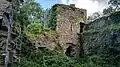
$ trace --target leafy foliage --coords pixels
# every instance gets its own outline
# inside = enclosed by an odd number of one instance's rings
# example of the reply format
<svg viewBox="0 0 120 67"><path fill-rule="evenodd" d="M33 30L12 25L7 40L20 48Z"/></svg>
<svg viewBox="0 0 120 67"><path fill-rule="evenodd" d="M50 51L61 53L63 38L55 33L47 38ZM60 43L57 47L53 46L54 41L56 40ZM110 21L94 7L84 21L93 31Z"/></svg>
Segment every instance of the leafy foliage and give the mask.
<svg viewBox="0 0 120 67"><path fill-rule="evenodd" d="M119 24L120 23L120 19L119 15L120 17L120 12L118 11L119 12L114 12L113 15L112 13L110 17L111 17L113 24Z"/></svg>
<svg viewBox="0 0 120 67"><path fill-rule="evenodd" d="M115 11L116 10L120 9L120 0L111 0L107 3L109 4L114 7L115 7Z"/></svg>
<svg viewBox="0 0 120 67"><path fill-rule="evenodd" d="M69 57L68 57L64 55L56 53L58 52L52 51L48 51L46 50L42 53L40 54L36 53L38 54L34 54L21 58L22 62L18 63L19 64L15 66L15 67L19 65L21 67L91 67L89 66L94 67L104 67L102 65L103 63L101 62L103 62L101 58L97 56L91 56L90 58L90 56L82 58L80 58L78 62L76 59Z"/></svg>
<svg viewBox="0 0 120 67"><path fill-rule="evenodd" d="M28 27L26 26L29 25L31 23L36 22L36 20L40 20L41 22L41 17L43 16L44 12L44 11L39 4L34 1L36 0L29 0L28 2L24 3L21 5L20 4L19 10L15 12L14 16L14 20L20 23L21 23L22 27L24 28Z"/></svg>
<svg viewBox="0 0 120 67"><path fill-rule="evenodd" d="M93 15L88 16L87 21L90 22L91 22L101 17L102 17L102 13L100 12L96 12L92 14Z"/></svg>
<svg viewBox="0 0 120 67"><path fill-rule="evenodd" d="M109 0L108 4L109 6L109 7L104 9L103 12L104 15L109 15L115 12L120 10L120 0Z"/></svg>
<svg viewBox="0 0 120 67"><path fill-rule="evenodd" d="M41 33L42 29L42 24L40 23L32 23L28 25L27 28L28 33L33 34L37 34Z"/></svg>
<svg viewBox="0 0 120 67"><path fill-rule="evenodd" d="M57 11L56 9L58 8L52 8L50 11L50 15L48 21L48 28L52 29L50 30L55 30L56 28L56 23L57 17L56 19Z"/></svg>
<svg viewBox="0 0 120 67"><path fill-rule="evenodd" d="M114 10L112 6L109 6L109 7L103 10L103 14L105 15L109 15L114 12Z"/></svg>
<svg viewBox="0 0 120 67"><path fill-rule="evenodd" d="M14 49L15 47L19 52L20 57L21 55L21 62L17 64L14 65L14 67L19 67L17 66L24 67L111 67L115 67L111 65L116 65L119 67L119 60L120 56L116 53L119 53L120 52L119 49L107 48L103 47L103 49L105 49L103 53L100 54L100 58L99 56L90 55L92 56L86 56L82 58L78 59L76 59L69 57L68 57L64 55L56 53L58 52L46 50L41 52L42 53L36 53L35 51L35 47L33 44L26 35L25 33L30 34L39 34L44 32L49 31L48 34L51 33L51 32L51 30L55 30L56 26L56 17L57 13L56 8L51 8L53 9L48 10L47 18L45 22L40 18L43 18L44 12L45 12L38 3L35 2L35 0L30 0L24 3L17 0L17 1L14 2L18 2L19 6L15 7L16 8L13 19L14 21L12 28L13 28L11 34L13 35L11 39L10 43L15 45ZM6 36L7 35L5 31L0 32L0 36L2 36L0 40L0 47L4 45L5 44ZM92 18L89 19L92 20L99 18L102 15L98 12L97 12L93 14ZM113 17L115 16L114 15L119 15L117 14L115 14L112 16L112 21L116 24L120 21L118 16ZM120 7L119 6L119 1L116 0L114 0L115 2L114 2L111 0L110 2L112 6ZM104 10L104 13L107 14L111 13L112 10L113 12L113 8L111 7L108 9ZM92 30L93 29L87 31L87 32L92 34L100 31ZM114 28L110 28L113 30L118 29L116 30L120 29L119 25L115 26L112 27ZM112 46L114 42L113 42L108 46ZM56 35L56 32L55 34L53 33L52 35ZM114 48L117 48L115 45ZM96 50L93 50L94 53ZM109 62L111 63L109 66ZM116 5L116 1L117 1L117 3ZM52 31L53 32L55 32L56 31ZM95 53L93 54L97 55ZM46 25L45 27L43 26ZM114 62L116 63L113 63Z"/></svg>

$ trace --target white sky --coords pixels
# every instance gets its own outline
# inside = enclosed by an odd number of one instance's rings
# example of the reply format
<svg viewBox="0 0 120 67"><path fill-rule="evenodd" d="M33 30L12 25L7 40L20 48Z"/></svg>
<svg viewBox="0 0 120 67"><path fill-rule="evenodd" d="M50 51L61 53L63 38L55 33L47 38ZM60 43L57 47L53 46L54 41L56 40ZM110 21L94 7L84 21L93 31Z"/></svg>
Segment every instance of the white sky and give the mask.
<svg viewBox="0 0 120 67"><path fill-rule="evenodd" d="M87 9L88 15L90 15L95 12L100 11L102 11L106 6L107 8L107 4L109 0L70 0L69 4L73 3L77 5L75 6L79 8ZM63 4L66 4L67 2L67 0L61 0Z"/></svg>

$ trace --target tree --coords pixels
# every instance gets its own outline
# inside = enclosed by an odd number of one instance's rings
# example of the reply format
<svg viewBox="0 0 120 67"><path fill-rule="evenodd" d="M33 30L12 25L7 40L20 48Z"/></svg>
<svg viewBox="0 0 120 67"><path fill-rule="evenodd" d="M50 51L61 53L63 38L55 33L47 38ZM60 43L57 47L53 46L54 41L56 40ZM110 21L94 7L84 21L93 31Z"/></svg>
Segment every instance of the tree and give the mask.
<svg viewBox="0 0 120 67"><path fill-rule="evenodd" d="M116 8L115 9L115 10L119 10L120 8L120 0L111 0L107 3L110 5Z"/></svg>
<svg viewBox="0 0 120 67"><path fill-rule="evenodd" d="M48 21L48 28L52 29L50 30L55 30L56 28L56 22L57 18L56 17L57 13L56 8L52 8L51 7L49 16Z"/></svg>
<svg viewBox="0 0 120 67"><path fill-rule="evenodd" d="M115 11L112 6L108 6L110 7L104 9L103 12L104 15L109 15Z"/></svg>
<svg viewBox="0 0 120 67"><path fill-rule="evenodd" d="M44 11L41 7L40 4L35 2L35 0L29 0L29 1L20 6L20 11L18 12L20 16L21 15L21 18L25 16L26 16L26 17L25 21L26 19L29 20L31 22L33 22L38 19L42 20L41 19L42 15L43 17ZM22 17L21 13L22 14L24 15ZM16 19L18 19L17 17ZM23 21L22 20L22 22L23 22Z"/></svg>
<svg viewBox="0 0 120 67"><path fill-rule="evenodd" d="M27 10L27 14L29 15L29 20L30 20L34 22L35 20L40 19L41 20L42 15L43 17L44 11L41 7L40 4L35 2L35 0L32 0L30 1L23 6L23 9L26 10Z"/></svg>
<svg viewBox="0 0 120 67"><path fill-rule="evenodd" d="M34 23L32 23L27 26L27 32L31 34L37 34L41 33L43 28L42 23L41 24L39 20L38 20Z"/></svg>
<svg viewBox="0 0 120 67"><path fill-rule="evenodd" d="M50 16L51 10L52 9L46 9L43 17L42 16L42 20L44 28L48 28L48 24Z"/></svg>
<svg viewBox="0 0 120 67"><path fill-rule="evenodd" d="M88 16L87 21L90 22L95 20L101 17L102 17L102 13L100 12L96 12L94 13L90 16Z"/></svg>
<svg viewBox="0 0 120 67"><path fill-rule="evenodd" d="M15 21L20 23L21 27L21 28L23 31L26 30L27 26L32 23L36 21L36 20L40 20L40 23L42 21L41 17L43 16L44 12L45 11L41 8L40 4L35 2L35 0L29 0L26 2L22 3L22 6L21 4L18 10L18 11L15 12L14 19Z"/></svg>

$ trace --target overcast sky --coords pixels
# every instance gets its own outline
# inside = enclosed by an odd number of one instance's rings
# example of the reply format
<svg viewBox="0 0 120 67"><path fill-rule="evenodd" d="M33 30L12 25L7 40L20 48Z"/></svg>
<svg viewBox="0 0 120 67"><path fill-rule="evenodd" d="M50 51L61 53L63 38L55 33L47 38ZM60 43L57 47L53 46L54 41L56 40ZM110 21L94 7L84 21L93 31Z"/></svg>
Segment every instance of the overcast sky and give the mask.
<svg viewBox="0 0 120 67"><path fill-rule="evenodd" d="M76 4L76 7L80 8L87 9L88 15L90 15L95 12L100 11L102 11L106 6L107 8L107 4L109 0L68 0L70 1L69 4L73 4L71 3ZM48 8L52 8L50 7L57 3L67 4L67 0L36 0L39 4L40 2L40 4L44 9Z"/></svg>
<svg viewBox="0 0 120 67"><path fill-rule="evenodd" d="M106 6L107 8L107 4L109 0L70 0L69 4L74 3L72 4L76 4L76 7L80 8L87 9L88 15L90 15L95 12L100 11L102 11ZM62 3L66 4L67 2L67 0L61 0L62 2Z"/></svg>

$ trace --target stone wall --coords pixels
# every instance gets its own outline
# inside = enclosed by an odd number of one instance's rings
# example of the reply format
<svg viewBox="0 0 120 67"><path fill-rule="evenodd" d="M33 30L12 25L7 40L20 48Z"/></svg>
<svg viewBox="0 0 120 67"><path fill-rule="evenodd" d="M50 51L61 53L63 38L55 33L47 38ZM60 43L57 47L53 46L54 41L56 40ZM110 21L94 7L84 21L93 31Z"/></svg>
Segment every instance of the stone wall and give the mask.
<svg viewBox="0 0 120 67"><path fill-rule="evenodd" d="M41 49L42 49L46 48L50 50L54 50L58 47L58 43L57 38L58 37L56 33L57 32L51 31L50 32L46 32L42 34L34 36L35 37L30 37L30 39L34 44L37 50L38 48L38 50Z"/></svg>
<svg viewBox="0 0 120 67"><path fill-rule="evenodd" d="M119 62L120 58L120 12L117 12L109 16L100 18L94 21L89 24L87 24L83 33L81 34L83 35L82 38L84 38L83 47L84 51L86 55L97 55L103 58L103 60L105 60L108 64L110 66L104 66L107 67L117 67L118 64L119 66L120 60Z"/></svg>
<svg viewBox="0 0 120 67"><path fill-rule="evenodd" d="M54 19L54 21L52 21L56 23L55 35L54 33L54 35L50 35L51 33L46 32L46 34L44 34L31 38L31 41L34 42L35 45L37 49L40 48L46 48L52 50L56 49L57 48L58 50L58 47L60 51L61 49L63 53L69 53L66 55L71 54L71 55L75 54L76 50L76 46L77 48L79 44L78 41L79 43L79 39L78 35L79 37L78 33L79 34L86 23L87 14L85 9L82 9L76 8L74 4L70 5L59 4L55 4L52 8L52 13L55 13L53 14L52 15L52 19ZM54 15L54 18L53 17Z"/></svg>
<svg viewBox="0 0 120 67"><path fill-rule="evenodd" d="M78 41L78 37L77 33L80 33L80 23L86 23L86 21L87 13L85 9L80 9L75 7L72 3L72 5L70 5L57 4L55 5L51 8L56 8L57 15L56 24L56 31L59 36L58 41L59 39L59 42L65 51L66 51L66 50L69 46L73 46L73 47L77 45Z"/></svg>
<svg viewBox="0 0 120 67"><path fill-rule="evenodd" d="M5 43L5 38L7 37L5 35L7 35L8 28L7 27L10 24L8 22L11 15L10 14L12 12L10 10L11 9L11 3L9 1L6 0L0 0L0 67L3 67L4 61L3 60L5 59L3 57L4 57L4 53L5 51L4 50L5 50L5 44L7 44L7 43ZM7 55L9 54L6 52ZM6 33L5 32L6 32ZM3 34L2 34L3 33ZM3 40L4 40L4 41ZM7 41L6 42L7 42ZM6 59L7 59L7 58Z"/></svg>

